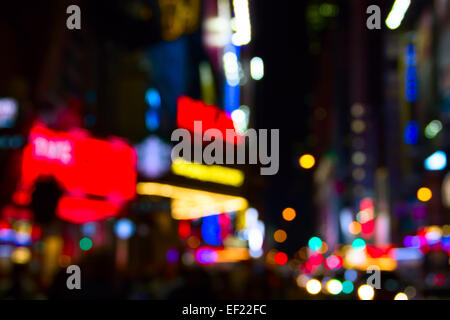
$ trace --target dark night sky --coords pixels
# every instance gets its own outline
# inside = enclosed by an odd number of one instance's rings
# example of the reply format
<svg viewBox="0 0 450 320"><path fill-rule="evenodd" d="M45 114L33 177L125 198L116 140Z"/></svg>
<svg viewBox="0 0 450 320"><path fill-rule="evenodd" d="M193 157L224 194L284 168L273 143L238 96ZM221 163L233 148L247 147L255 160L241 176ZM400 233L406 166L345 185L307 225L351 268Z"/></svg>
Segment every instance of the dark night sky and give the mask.
<svg viewBox="0 0 450 320"><path fill-rule="evenodd" d="M254 13L255 17L253 22L255 53L263 58L265 62L265 78L258 88L256 100L257 119L259 128L275 128L280 129L280 170L276 176L267 177L268 187L264 196L268 221L272 223L274 227L284 227L288 233L290 241L279 248L289 251L294 251L299 249L313 231L312 208L311 173L306 174L299 169L297 160L299 156L297 145L301 148L304 144L308 133L308 124L312 113L305 102L305 98L310 89L311 85L309 81L312 68L311 61L307 48L308 44L305 21L305 1L290 1L288 5L266 1L260 1L254 7ZM289 206L297 210L297 218L287 225L282 224L281 213L284 208Z"/></svg>

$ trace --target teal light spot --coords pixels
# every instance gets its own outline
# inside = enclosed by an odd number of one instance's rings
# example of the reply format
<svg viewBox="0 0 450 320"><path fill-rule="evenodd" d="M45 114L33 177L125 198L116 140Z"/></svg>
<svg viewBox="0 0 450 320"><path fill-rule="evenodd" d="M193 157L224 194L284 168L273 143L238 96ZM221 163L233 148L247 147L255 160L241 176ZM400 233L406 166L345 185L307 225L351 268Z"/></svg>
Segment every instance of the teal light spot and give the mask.
<svg viewBox="0 0 450 320"><path fill-rule="evenodd" d="M343 283L343 287L342 291L346 294L351 294L349 293L353 292L354 288L353 283L350 281L344 281Z"/></svg>
<svg viewBox="0 0 450 320"><path fill-rule="evenodd" d="M355 239L352 244L353 249L357 250L361 250L365 248L366 244L364 240L357 238L359 239Z"/></svg>
<svg viewBox="0 0 450 320"><path fill-rule="evenodd" d="M79 243L81 249L85 251L87 251L91 249L93 245L92 240L86 237L85 237L81 239Z"/></svg>
<svg viewBox="0 0 450 320"><path fill-rule="evenodd" d="M320 238L316 237L312 237L309 241L308 244L311 250L315 250L313 251L319 250L322 246L322 240Z"/></svg>

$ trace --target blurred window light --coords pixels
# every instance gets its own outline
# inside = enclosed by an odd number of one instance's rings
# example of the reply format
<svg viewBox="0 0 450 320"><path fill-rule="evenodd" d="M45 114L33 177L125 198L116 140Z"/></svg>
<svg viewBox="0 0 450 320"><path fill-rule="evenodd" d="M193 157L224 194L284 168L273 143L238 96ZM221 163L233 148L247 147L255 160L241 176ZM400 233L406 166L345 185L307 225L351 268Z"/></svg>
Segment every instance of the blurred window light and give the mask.
<svg viewBox="0 0 450 320"><path fill-rule="evenodd" d="M408 298L409 299L413 299L416 295L417 291L413 286L409 286L407 287L406 287L404 291Z"/></svg>
<svg viewBox="0 0 450 320"><path fill-rule="evenodd" d="M322 3L319 8L319 12L322 16L327 17L336 17L339 11L339 7L336 5L329 3Z"/></svg>
<svg viewBox="0 0 450 320"><path fill-rule="evenodd" d="M241 46L246 45L251 42L251 25L250 18L249 5L248 0L233 0L234 19L232 24L236 32L232 36L232 43L237 46Z"/></svg>
<svg viewBox="0 0 450 320"><path fill-rule="evenodd" d="M81 229L83 236L86 236L91 237L95 235L96 229L96 223L92 222L88 223L86 223L82 225Z"/></svg>
<svg viewBox="0 0 450 320"><path fill-rule="evenodd" d="M18 105L16 100L11 98L4 98L0 99L0 128L9 128L13 127L16 121L18 114Z"/></svg>
<svg viewBox="0 0 450 320"><path fill-rule="evenodd" d="M259 213L258 212L255 208L248 208L245 213L245 228L249 229L257 227Z"/></svg>
<svg viewBox="0 0 450 320"><path fill-rule="evenodd" d="M202 61L199 65L199 73L202 99L205 103L210 104L214 104L216 100L216 95L214 81L213 71L211 65L206 61Z"/></svg>
<svg viewBox="0 0 450 320"><path fill-rule="evenodd" d="M398 28L400 26L403 19L411 3L411 0L396 0L386 20L386 24L389 29L394 30Z"/></svg>
<svg viewBox="0 0 450 320"><path fill-rule="evenodd" d="M238 86L240 82L239 69L239 64L237 56L235 52L234 52L229 51L224 54L223 59L223 63L226 79L228 84L232 87Z"/></svg>
<svg viewBox="0 0 450 320"><path fill-rule="evenodd" d="M13 248L11 245L8 245L0 244L0 258L10 258L12 254Z"/></svg>
<svg viewBox="0 0 450 320"><path fill-rule="evenodd" d="M365 112L364 106L358 102L351 107L351 113L353 117L358 118L363 116Z"/></svg>
<svg viewBox="0 0 450 320"><path fill-rule="evenodd" d="M366 173L364 169L361 168L357 168L352 171L352 177L357 181L362 181L366 177Z"/></svg>
<svg viewBox="0 0 450 320"><path fill-rule="evenodd" d="M205 42L207 46L214 47L223 47L229 42L230 34L230 29L229 31L230 26L228 20L222 17L213 17L211 18L207 18L204 24L205 31Z"/></svg>
<svg viewBox="0 0 450 320"><path fill-rule="evenodd" d="M359 134L363 133L366 129L366 125L364 121L359 119L357 120L352 121L351 126L352 131L357 134Z"/></svg>
<svg viewBox="0 0 450 320"><path fill-rule="evenodd" d="M139 144L134 147L137 155L137 168L139 173L144 177L152 179L160 178L170 170L171 164L171 146L155 135L151 135Z"/></svg>
<svg viewBox="0 0 450 320"><path fill-rule="evenodd" d="M366 157L365 153L358 151L352 155L352 162L356 165L360 166L363 165L366 161Z"/></svg>
<svg viewBox="0 0 450 320"><path fill-rule="evenodd" d="M405 88L406 100L409 102L413 102L417 101L418 97L418 79L417 68L416 47L413 45L408 45L405 50L406 51L405 58L406 69L405 80Z"/></svg>
<svg viewBox="0 0 450 320"><path fill-rule="evenodd" d="M14 244L20 246L26 246L31 244L31 235L28 233L20 232L16 232L15 235Z"/></svg>
<svg viewBox="0 0 450 320"><path fill-rule="evenodd" d="M240 51L240 47L235 46L231 44L228 44L225 49L225 54L232 53L226 58L228 61L228 67L225 66L226 60L223 64L225 72L225 79L226 77L224 92L223 96L225 113L226 112L229 116L234 109L239 109L240 103L240 84L239 86L241 80L246 81L241 65L239 61Z"/></svg>
<svg viewBox="0 0 450 320"><path fill-rule="evenodd" d="M178 158L173 161L172 166L172 172L177 175L186 177L192 179L208 182L212 182L236 187L240 187L244 182L244 173L240 170L225 167L217 165L206 165L195 163L190 162L185 160L181 158Z"/></svg>
<svg viewBox="0 0 450 320"><path fill-rule="evenodd" d="M235 129L239 134L243 134L247 131L248 125L248 118L246 113L240 108L233 111L232 110L231 116Z"/></svg>
<svg viewBox="0 0 450 320"><path fill-rule="evenodd" d="M353 217L352 213L348 208L344 208L340 213L339 215L340 227L342 231L344 234L348 234L349 230L349 224L351 224L353 219Z"/></svg>
<svg viewBox="0 0 450 320"><path fill-rule="evenodd" d="M159 111L150 109L151 110L147 110L146 113L145 119L146 127L149 131L156 131L160 126L160 117L158 112Z"/></svg>
<svg viewBox="0 0 450 320"><path fill-rule="evenodd" d="M422 259L423 255L421 251L417 248L394 248L392 253L395 260L398 261L405 261L418 260Z"/></svg>
<svg viewBox="0 0 450 320"><path fill-rule="evenodd" d="M441 121L437 120L433 120L427 125L424 131L425 137L428 139L432 139L436 137L443 128Z"/></svg>
<svg viewBox="0 0 450 320"><path fill-rule="evenodd" d="M419 136L419 125L417 121L412 120L407 123L404 132L404 142L409 145L413 145L417 144Z"/></svg>
<svg viewBox="0 0 450 320"><path fill-rule="evenodd" d="M156 89L152 88L151 88L147 90L145 94L145 99L148 105L152 108L159 109L161 106L161 98L159 93Z"/></svg>
<svg viewBox="0 0 450 320"><path fill-rule="evenodd" d="M231 116L231 117L233 121L236 132L240 134L245 134L248 128L250 116L250 109L247 105L242 105L237 109L232 111Z"/></svg>
<svg viewBox="0 0 450 320"><path fill-rule="evenodd" d="M256 257L251 253L258 253L262 251L263 241L263 231L257 228L254 228L249 230L248 235L248 243L250 251L252 257Z"/></svg>
<svg viewBox="0 0 450 320"><path fill-rule="evenodd" d="M250 72L252 79L257 80L257 81L262 79L264 76L264 64L263 60L259 57L255 57L251 59L250 64Z"/></svg>
<svg viewBox="0 0 450 320"><path fill-rule="evenodd" d="M31 258L31 252L29 248L25 247L18 247L12 252L11 259L13 263L20 264L25 264L29 262Z"/></svg>
<svg viewBox="0 0 450 320"><path fill-rule="evenodd" d="M437 151L427 158L426 157L425 164L424 164L426 169L432 171L437 171L445 169L447 165L447 157L445 152L441 151Z"/></svg>

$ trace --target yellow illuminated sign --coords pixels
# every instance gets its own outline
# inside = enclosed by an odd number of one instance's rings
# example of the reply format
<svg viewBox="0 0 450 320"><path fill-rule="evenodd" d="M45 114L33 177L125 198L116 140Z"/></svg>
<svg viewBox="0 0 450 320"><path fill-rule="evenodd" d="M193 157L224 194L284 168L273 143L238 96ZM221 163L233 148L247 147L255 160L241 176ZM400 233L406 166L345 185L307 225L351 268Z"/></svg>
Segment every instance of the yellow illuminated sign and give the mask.
<svg viewBox="0 0 450 320"><path fill-rule="evenodd" d="M137 184L137 193L141 195L159 196L172 199L171 208L173 218L179 220L187 220L200 218L206 216L219 214L229 212L244 210L248 208L248 203L245 198L217 193L194 189L181 187L165 184L149 182L143 182Z"/></svg>
<svg viewBox="0 0 450 320"><path fill-rule="evenodd" d="M241 261L248 260L250 259L249 248L244 248L230 247L222 250L218 250L217 252L218 260L217 258L217 263L228 263Z"/></svg>
<svg viewBox="0 0 450 320"><path fill-rule="evenodd" d="M194 163L188 162L183 159L179 158L173 162L172 167L172 171L174 174L197 180L222 184L238 187L242 185L244 181L244 173L241 171L236 169L228 168L216 165L205 165Z"/></svg>

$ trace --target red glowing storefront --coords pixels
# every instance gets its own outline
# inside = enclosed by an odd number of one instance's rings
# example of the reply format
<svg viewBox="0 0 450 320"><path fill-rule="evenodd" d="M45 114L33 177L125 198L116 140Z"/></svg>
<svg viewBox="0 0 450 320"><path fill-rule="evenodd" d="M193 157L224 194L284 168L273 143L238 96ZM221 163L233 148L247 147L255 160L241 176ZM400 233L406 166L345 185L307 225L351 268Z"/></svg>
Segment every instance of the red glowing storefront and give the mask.
<svg viewBox="0 0 450 320"><path fill-rule="evenodd" d="M28 143L24 149L21 168L21 178L18 190L15 195L15 202L24 205L28 203L36 181L41 177L53 177L65 192L59 201L56 213L59 218L74 223L82 223L100 220L117 215L124 204L135 196L137 175L136 170L136 157L134 149L121 139L112 137L108 140L93 139L85 130L78 129L67 132L56 132L41 124L36 124L31 130Z"/></svg>

